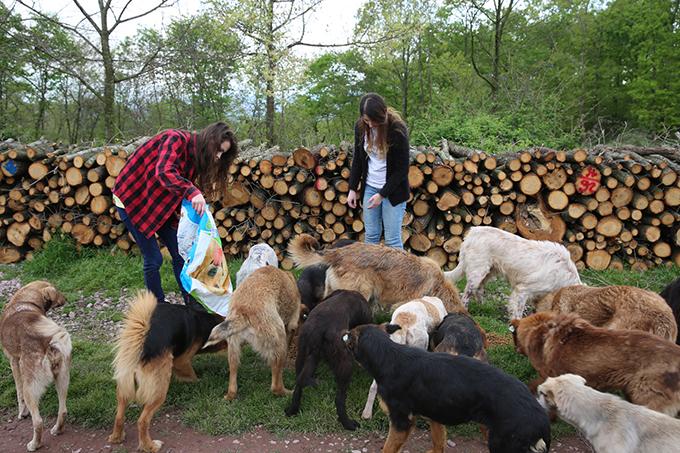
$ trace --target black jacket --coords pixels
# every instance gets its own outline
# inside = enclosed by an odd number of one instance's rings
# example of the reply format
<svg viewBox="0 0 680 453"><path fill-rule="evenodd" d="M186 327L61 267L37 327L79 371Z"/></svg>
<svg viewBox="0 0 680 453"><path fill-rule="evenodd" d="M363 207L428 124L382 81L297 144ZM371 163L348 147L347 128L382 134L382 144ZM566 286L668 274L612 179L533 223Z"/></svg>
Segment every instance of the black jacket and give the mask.
<svg viewBox="0 0 680 453"><path fill-rule="evenodd" d="M409 158L409 142L408 131L405 126L393 123L389 127L387 138L389 148L386 159L386 182L379 192L382 197L388 199L393 206L408 200L410 195L408 180ZM349 183L350 189L356 191L361 183L361 193L359 201L363 200L363 195L365 188L365 181L368 171L368 157L364 147L365 136L361 134L358 124L355 124L355 140L353 157Z"/></svg>

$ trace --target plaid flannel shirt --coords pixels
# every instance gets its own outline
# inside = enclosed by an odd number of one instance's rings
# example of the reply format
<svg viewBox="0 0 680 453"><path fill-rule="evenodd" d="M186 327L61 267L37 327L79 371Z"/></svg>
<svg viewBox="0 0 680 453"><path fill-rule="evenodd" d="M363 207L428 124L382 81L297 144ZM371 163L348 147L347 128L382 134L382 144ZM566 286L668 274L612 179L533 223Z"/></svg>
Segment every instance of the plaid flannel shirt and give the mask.
<svg viewBox="0 0 680 453"><path fill-rule="evenodd" d="M201 192L191 183L195 176L193 157L195 150L195 134L186 131L170 129L162 132L152 138L136 149L117 178L113 192L125 206L125 210L133 225L143 234L149 238L178 211L183 198L191 200Z"/></svg>

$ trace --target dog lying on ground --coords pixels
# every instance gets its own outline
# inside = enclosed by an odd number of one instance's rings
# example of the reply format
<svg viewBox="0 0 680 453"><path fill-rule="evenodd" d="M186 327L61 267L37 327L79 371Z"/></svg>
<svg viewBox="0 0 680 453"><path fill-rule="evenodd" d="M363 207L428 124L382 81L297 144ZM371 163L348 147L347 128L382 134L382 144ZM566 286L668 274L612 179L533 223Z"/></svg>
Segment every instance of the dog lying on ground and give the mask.
<svg viewBox="0 0 680 453"><path fill-rule="evenodd" d="M453 425L473 421L486 425L489 429L488 447L491 453L548 452L550 444L550 424L546 413L522 382L498 369L475 359L443 353L433 353L392 342L385 331L374 325L362 325L351 330L343 337L354 357L378 383L378 392L389 414L390 430L382 452L388 453L399 452L414 427L414 416L422 416L432 420L433 453L443 453L447 436L442 425Z"/></svg>
<svg viewBox="0 0 680 453"><path fill-rule="evenodd" d="M547 409L555 409L562 419L579 429L593 446L597 453L635 453L639 452L670 453L677 452L680 445L680 420L668 416L641 406L629 403L614 395L599 392L585 385L586 381L580 375L566 374L553 378L549 378L538 387L539 402Z"/></svg>
<svg viewBox="0 0 680 453"><path fill-rule="evenodd" d="M465 275L467 282L461 301L466 308L471 298L482 299L484 285L497 274L506 278L513 288L508 303L508 311L510 319L522 318L527 303L565 286L581 284L580 277L567 249L560 244L549 241L528 240L497 228L485 226L477 226L470 229L461 246L456 269L443 273L453 285Z"/></svg>
<svg viewBox="0 0 680 453"><path fill-rule="evenodd" d="M241 266L236 276L236 286L237 286L254 271L259 268L269 265L274 267L278 267L278 259L276 253L271 246L265 243L259 243L252 246L249 251L248 256Z"/></svg>
<svg viewBox="0 0 680 453"><path fill-rule="evenodd" d="M192 382L198 380L191 363L194 355L198 353L208 338L213 327L222 321L222 317L186 306L163 303L158 304L154 295L147 291L140 291L130 305L116 344L116 353L113 363L116 384L117 410L112 433L107 440L112 443L122 443L125 437L124 427L126 407L130 402L135 401L142 405L143 409L138 421L139 451L156 452L162 447L162 441L151 439L149 429L152 417L165 401L173 372L179 381Z"/></svg>
<svg viewBox="0 0 680 453"><path fill-rule="evenodd" d="M429 342L429 336L446 315L446 310L441 300L435 297L426 296L400 305L393 312L390 323L386 327L392 340L400 344L411 346L426 350ZM371 385L362 415L363 419L371 419L373 407L377 391L377 384L375 379Z"/></svg>
<svg viewBox="0 0 680 453"><path fill-rule="evenodd" d="M530 387L534 388L548 377L553 377L568 373L577 374L585 378L589 386L602 391L619 390L634 404L639 404L674 417L680 409L680 347L673 343L646 332L635 330L612 330L593 326L586 321L573 314L558 314L551 312L541 312L510 323L517 351L527 356L541 377Z"/></svg>
<svg viewBox="0 0 680 453"><path fill-rule="evenodd" d="M256 270L233 292L229 313L224 321L213 329L207 342L206 347L225 341L228 345L229 385L225 399L232 400L237 396L237 378L242 344L247 341L256 352L266 360L271 368L272 374L271 391L276 395L282 396L291 393L284 387L283 373L289 345L293 332L297 329L300 315L300 295L294 278L292 274L272 266L266 266Z"/></svg>
<svg viewBox="0 0 680 453"><path fill-rule="evenodd" d="M677 340L677 325L671 309L665 302L662 297L650 291L630 286L619 286L591 287L583 285L576 285L562 288L544 297L536 306L536 312L551 311L562 313L574 313L595 326L616 329L640 330L652 333L673 342Z"/></svg>
<svg viewBox="0 0 680 453"><path fill-rule="evenodd" d="M416 256L407 252L384 246L357 242L335 249L320 250L318 240L307 234L301 234L294 238L288 246L288 251L296 265L304 267L321 264L328 266L325 284L325 297L337 289L355 290L362 294L368 301L378 301L382 306L388 307L400 302L416 299L427 295L440 298L449 312L465 311L460 301L456 288L446 280L437 263L429 258Z"/></svg>
<svg viewBox="0 0 680 453"><path fill-rule="evenodd" d="M334 292L311 312L301 328L298 343L298 351L296 361L296 383L291 403L285 411L287 416L296 415L299 411L303 388L313 382L314 373L320 360L324 359L335 375L336 387L335 403L338 419L345 429L354 430L358 427L358 423L349 418L346 411L346 397L352 373L353 357L342 340L343 333L358 325L372 322L372 315L368 303L358 292L339 290Z"/></svg>
<svg viewBox="0 0 680 453"><path fill-rule="evenodd" d="M440 325L435 329L430 338L430 347L435 352L445 352L454 355L463 355L477 359L484 362L488 362L486 351L488 344L485 331L473 320L471 316L465 313L451 313L446 315Z"/></svg>
<svg viewBox="0 0 680 453"><path fill-rule="evenodd" d="M70 370L72 346L70 336L67 331L45 316L48 310L65 305L65 297L47 281L34 281L19 289L4 307L0 321L0 340L3 351L10 364L15 383L18 405L18 418L22 419L30 413L33 427L33 438L27 445L27 451L34 451L42 446L43 420L39 411L39 402L47 387L54 381L59 401L58 416L55 424L50 431L52 435L62 434L67 411L66 401L70 378Z"/></svg>
<svg viewBox="0 0 680 453"><path fill-rule="evenodd" d="M676 324L680 325L680 277L672 282L660 293L661 297L665 300L672 310L676 321ZM676 340L676 344L680 344L680 336Z"/></svg>

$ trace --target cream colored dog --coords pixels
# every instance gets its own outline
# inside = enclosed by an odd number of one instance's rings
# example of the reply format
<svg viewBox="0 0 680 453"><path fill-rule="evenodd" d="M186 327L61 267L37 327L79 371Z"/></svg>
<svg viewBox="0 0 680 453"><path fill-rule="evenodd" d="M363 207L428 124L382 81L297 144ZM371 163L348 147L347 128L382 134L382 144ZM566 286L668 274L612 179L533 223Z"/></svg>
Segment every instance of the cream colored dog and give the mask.
<svg viewBox="0 0 680 453"><path fill-rule="evenodd" d="M627 402L616 396L598 391L586 386L586 380L579 375L565 374L558 377L548 379L538 387L539 402L547 409L555 408L562 419L579 429L593 446L597 453L674 453L680 451L680 420L644 407Z"/></svg>
<svg viewBox="0 0 680 453"><path fill-rule="evenodd" d="M429 336L439 325L447 313L442 300L436 297L427 296L399 305L393 312L390 324L386 328L392 340L397 343L427 350L429 342ZM374 380L370 388L367 400L361 418L371 419L374 401L377 393L377 384ZM400 327L397 331L396 326Z"/></svg>

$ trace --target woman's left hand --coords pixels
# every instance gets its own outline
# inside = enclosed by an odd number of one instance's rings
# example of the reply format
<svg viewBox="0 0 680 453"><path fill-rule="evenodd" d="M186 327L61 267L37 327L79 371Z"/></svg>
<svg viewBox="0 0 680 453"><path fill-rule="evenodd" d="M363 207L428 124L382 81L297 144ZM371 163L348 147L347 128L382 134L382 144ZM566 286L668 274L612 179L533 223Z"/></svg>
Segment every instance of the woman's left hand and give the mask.
<svg viewBox="0 0 680 453"><path fill-rule="evenodd" d="M383 197L378 193L370 197L367 203L367 208L371 209L380 206L381 203L383 199Z"/></svg>

